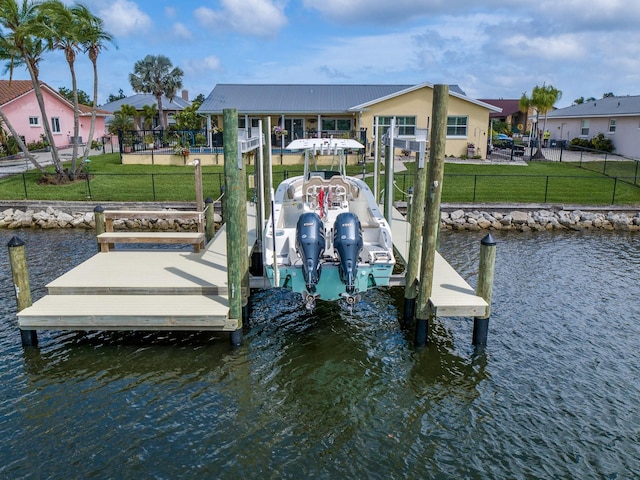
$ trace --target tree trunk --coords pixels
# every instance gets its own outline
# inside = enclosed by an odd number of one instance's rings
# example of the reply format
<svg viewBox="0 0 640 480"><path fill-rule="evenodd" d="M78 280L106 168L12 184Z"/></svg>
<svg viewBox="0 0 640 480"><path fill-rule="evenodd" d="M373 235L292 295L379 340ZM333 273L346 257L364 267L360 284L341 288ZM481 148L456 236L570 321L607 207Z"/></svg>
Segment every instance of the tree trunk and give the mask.
<svg viewBox="0 0 640 480"><path fill-rule="evenodd" d="M63 170L56 145L55 144L50 124L46 112L44 101L40 87L38 76L27 54L23 51L23 57L25 58L25 62L30 74L35 93L43 119L43 126L48 142L49 142L52 156L52 160L57 173L62 174Z"/></svg>
<svg viewBox="0 0 640 480"><path fill-rule="evenodd" d="M3 123L8 127L11 134L17 142L20 149L26 157L37 169L43 173L46 171L37 161L33 155L31 155L21 138L17 133L14 128L5 115L1 107L0 108L0 117Z"/></svg>
<svg viewBox="0 0 640 480"><path fill-rule="evenodd" d="M97 59L92 57L91 59L93 67L94 82L93 83L93 103L92 107L90 129L88 138L85 147L83 154L82 163L84 164L88 157L92 142L95 128L96 116L97 105L98 99L98 86L97 63Z"/></svg>
<svg viewBox="0 0 640 480"><path fill-rule="evenodd" d="M162 130L166 130L166 127L164 115L162 103L162 95L158 96L156 96L159 117L160 123Z"/></svg>

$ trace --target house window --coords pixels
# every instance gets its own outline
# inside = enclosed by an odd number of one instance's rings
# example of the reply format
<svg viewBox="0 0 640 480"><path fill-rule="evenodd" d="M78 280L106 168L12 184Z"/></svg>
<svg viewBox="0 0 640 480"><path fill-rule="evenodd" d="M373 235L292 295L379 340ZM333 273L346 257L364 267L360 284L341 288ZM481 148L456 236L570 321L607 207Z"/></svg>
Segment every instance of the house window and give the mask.
<svg viewBox="0 0 640 480"><path fill-rule="evenodd" d="M609 121L609 125L608 132L611 133L615 133L616 129L616 120L614 119L610 119Z"/></svg>
<svg viewBox="0 0 640 480"><path fill-rule="evenodd" d="M40 126L39 117L35 116L30 116L29 119L29 125L33 127L37 127Z"/></svg>
<svg viewBox="0 0 640 480"><path fill-rule="evenodd" d="M322 118L322 131L337 131L348 132L352 130L351 125L351 119L338 119Z"/></svg>
<svg viewBox="0 0 640 480"><path fill-rule="evenodd" d="M398 136L415 136L416 120L416 116L396 116L396 126L398 129ZM394 117L388 116L380 116L379 119L379 125L381 129L382 134L385 134L390 126L391 126L391 122Z"/></svg>
<svg viewBox="0 0 640 480"><path fill-rule="evenodd" d="M589 134L589 120L582 120L581 123L581 136L588 136Z"/></svg>
<svg viewBox="0 0 640 480"><path fill-rule="evenodd" d="M52 117L51 120L52 133L59 133L61 132L60 123L60 119L57 117Z"/></svg>
<svg viewBox="0 0 640 480"><path fill-rule="evenodd" d="M466 116L447 116L447 136L462 137L466 137L467 133L468 117Z"/></svg>

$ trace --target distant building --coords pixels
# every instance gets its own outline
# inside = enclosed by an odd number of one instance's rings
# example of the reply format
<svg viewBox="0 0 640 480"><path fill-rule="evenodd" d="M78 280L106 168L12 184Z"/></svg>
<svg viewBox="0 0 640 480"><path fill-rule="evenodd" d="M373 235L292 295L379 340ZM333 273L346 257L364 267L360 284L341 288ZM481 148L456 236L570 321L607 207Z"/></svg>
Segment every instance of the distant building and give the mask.
<svg viewBox="0 0 640 480"><path fill-rule="evenodd" d="M0 80L0 105L5 115L18 134L23 137L26 143L41 141L45 131L42 122L42 116L31 80ZM52 128L55 145L60 148L73 144L74 122L74 109L73 104L45 83L40 83L48 119ZM79 144L87 141L90 128L92 107L84 105L79 105L80 115ZM93 139L100 139L105 133L105 118L110 114L102 109L97 110Z"/></svg>
<svg viewBox="0 0 640 480"><path fill-rule="evenodd" d="M558 140L570 141L574 138L590 139L600 133L610 138L615 148L615 153L632 158L640 158L640 96L623 96L619 97L607 97L559 109L548 113L546 127L550 132L551 142Z"/></svg>
<svg viewBox="0 0 640 480"><path fill-rule="evenodd" d="M144 129L144 118L142 114L144 106L157 106L156 97L152 94L142 94L137 94L102 105L100 108L112 113L120 109L122 105L129 105L134 107L140 114L134 118L134 122L139 129ZM192 104L188 99L188 94L186 90L182 90L181 96L177 96L170 100L167 96L162 96L162 105L165 118L165 125L169 126L176 124L175 114ZM152 121L152 128L157 128L160 124L158 114Z"/></svg>
<svg viewBox="0 0 640 480"><path fill-rule="evenodd" d="M520 111L519 103L520 99L479 99L481 101L499 108L503 111L499 112L492 112L490 115L490 120L506 122L510 127L510 132L514 134L523 134L531 131L531 118L533 113L533 109L527 112Z"/></svg>
<svg viewBox="0 0 640 480"><path fill-rule="evenodd" d="M385 129L391 124L391 119L395 118L401 136L414 136L416 129L430 129L433 98L433 84L425 82L417 85L362 85L300 84L282 85L218 84L202 104L197 112L207 116L209 130L214 125L221 126L223 109L236 108L239 116L239 128L256 127L259 119L270 117L272 127L282 127L287 134L279 140L285 145L297 138L345 136L361 139L367 143L372 142L374 121L376 117ZM456 156L467 154L469 144L474 144L477 154L485 157L490 113L500 112L500 108L469 97L456 85L450 85L449 90L446 154Z"/></svg>

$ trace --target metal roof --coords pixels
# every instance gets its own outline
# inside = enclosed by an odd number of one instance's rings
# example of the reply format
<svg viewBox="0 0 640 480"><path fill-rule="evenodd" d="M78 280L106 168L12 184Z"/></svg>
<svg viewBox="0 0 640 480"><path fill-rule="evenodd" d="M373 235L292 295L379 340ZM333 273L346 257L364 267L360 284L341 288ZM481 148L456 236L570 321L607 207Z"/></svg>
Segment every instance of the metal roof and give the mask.
<svg viewBox="0 0 640 480"><path fill-rule="evenodd" d="M622 96L620 97L609 97L583 103L584 104L574 105L548 112L547 118L572 118L595 117L635 116L640 116L640 96Z"/></svg>
<svg viewBox="0 0 640 480"><path fill-rule="evenodd" d="M125 104L133 106L136 110L142 110L145 105L153 106L157 104L155 96L152 94L137 94L102 105L100 108L107 111L112 112L119 110L121 106ZM163 95L162 100L163 111L181 111L186 107L191 105L191 102L186 101L179 96L174 97L172 101Z"/></svg>
<svg viewBox="0 0 640 480"><path fill-rule="evenodd" d="M240 114L344 114L352 107L393 95L413 87L413 85L362 85L308 84L218 84L199 108L199 113L220 114L227 108L236 108ZM456 85L451 85L450 90L464 96L464 92Z"/></svg>

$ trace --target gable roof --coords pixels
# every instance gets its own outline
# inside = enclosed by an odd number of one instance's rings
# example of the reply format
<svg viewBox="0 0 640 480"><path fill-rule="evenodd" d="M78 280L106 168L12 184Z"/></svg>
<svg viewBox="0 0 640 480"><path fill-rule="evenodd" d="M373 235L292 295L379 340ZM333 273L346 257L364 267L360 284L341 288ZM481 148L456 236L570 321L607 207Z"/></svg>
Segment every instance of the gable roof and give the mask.
<svg viewBox="0 0 640 480"><path fill-rule="evenodd" d="M493 112L490 114L490 118L505 117L516 114L520 113L519 99L479 99L479 101L495 106L501 109L501 112Z"/></svg>
<svg viewBox="0 0 640 480"><path fill-rule="evenodd" d="M120 108L124 104L133 106L137 110L142 110L145 105L153 106L157 104L155 96L151 94L140 93L102 105L101 104L101 109L105 110L112 113L120 109ZM181 111L186 107L190 106L191 102L184 100L180 96L176 96L171 100L163 95L162 100L163 111Z"/></svg>
<svg viewBox="0 0 640 480"><path fill-rule="evenodd" d="M640 116L640 96L622 96L620 97L609 97L583 103L584 104L574 105L552 111L547 114L547 118L570 118L593 117L633 116Z"/></svg>
<svg viewBox="0 0 640 480"><path fill-rule="evenodd" d="M4 105L13 101L33 91L33 83L29 80L0 80L0 105ZM73 109L73 105L68 99L61 95L45 83L41 81L40 86L61 101L69 106L69 108ZM92 108L93 107L81 104L79 106L80 116L84 116L91 115ZM109 112L99 109L96 110L96 115L101 116L106 116L111 114Z"/></svg>
<svg viewBox="0 0 640 480"><path fill-rule="evenodd" d="M0 105L4 105L17 98L33 90L32 82L29 80L0 80Z"/></svg>
<svg viewBox="0 0 640 480"><path fill-rule="evenodd" d="M366 104L404 92L414 87L413 85L382 85L308 84L217 84L198 110L200 113L219 114L226 108L236 108L240 114L270 114L274 113L291 114L344 114L355 106ZM450 90L464 97L464 92L456 85L451 85Z"/></svg>

